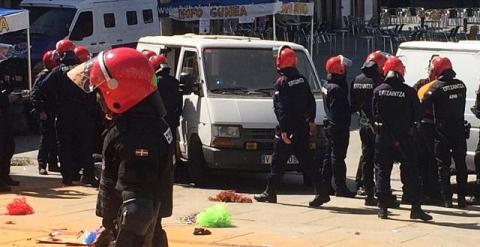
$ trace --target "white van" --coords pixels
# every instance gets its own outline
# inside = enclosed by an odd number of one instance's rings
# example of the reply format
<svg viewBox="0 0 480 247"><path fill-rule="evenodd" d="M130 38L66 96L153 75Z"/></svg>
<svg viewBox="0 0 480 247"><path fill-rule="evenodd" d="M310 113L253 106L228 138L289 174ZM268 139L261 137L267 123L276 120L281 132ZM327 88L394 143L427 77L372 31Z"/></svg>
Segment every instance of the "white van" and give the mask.
<svg viewBox="0 0 480 247"><path fill-rule="evenodd" d="M274 62L274 55L280 46L288 45L297 51L299 70L308 80L317 102L317 115L316 122L319 127L318 136L311 139L310 146L320 156L326 145L326 139L321 125L324 114L320 81L308 51L302 46L292 43L261 40L256 38L225 36L204 36L189 34L186 35L148 37L140 38L137 50L152 50L166 55L172 68L172 74L184 85L184 105L178 139L181 158L187 161L191 177L198 185L204 183L210 169L225 169L241 171L267 171L271 162L275 128L277 121L273 111L272 90L277 74ZM292 155L287 169L291 171L300 171L298 161Z"/></svg>
<svg viewBox="0 0 480 247"><path fill-rule="evenodd" d="M419 79L423 79L427 77L427 70L429 61L433 55L438 55L448 57L451 61L454 69L457 74L457 78L463 81L467 87L467 100L465 110L465 119L472 124L470 137L467 141L467 165L470 172L475 171L475 168L473 159L479 138L480 124L480 120L474 116L470 109L475 104L476 94L480 84L480 41L462 41L457 43L449 42L432 42L417 41L402 43L399 48L397 54L403 60L406 65L406 70L405 79L407 84L412 85L416 83Z"/></svg>
<svg viewBox="0 0 480 247"><path fill-rule="evenodd" d="M101 51L119 46L129 46L134 48L138 39L143 36L160 34L160 25L158 17L157 4L157 0L23 0L20 6L29 10L30 14L32 41L32 49L36 52L36 46L41 52L53 48L52 44L60 39L67 38L73 40L77 44L87 47L91 52L96 53ZM43 38L51 38L50 42L41 41L42 38L36 36L43 36Z"/></svg>

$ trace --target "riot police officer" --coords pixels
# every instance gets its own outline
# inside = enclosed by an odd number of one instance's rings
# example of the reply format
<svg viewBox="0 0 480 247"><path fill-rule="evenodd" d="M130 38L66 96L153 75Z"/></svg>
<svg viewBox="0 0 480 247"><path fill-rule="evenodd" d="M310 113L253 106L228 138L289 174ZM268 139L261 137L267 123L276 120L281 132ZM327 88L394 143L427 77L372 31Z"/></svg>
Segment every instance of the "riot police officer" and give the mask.
<svg viewBox="0 0 480 247"><path fill-rule="evenodd" d="M418 189L420 185L415 148L412 144L414 142L413 129L416 121L419 121L422 115L420 104L415 94L415 90L404 83L403 77L405 72L405 68L401 60L397 57L389 57L383 68L385 75L385 81L374 89L374 93L372 106L372 110L377 130L375 142L375 166L376 192L378 200L379 210L378 214L379 218L388 219L388 209L391 205L393 200L390 184L390 177L394 161L397 160L401 162L404 167L406 174L405 185L407 193L412 204L410 216L411 219L431 220L433 218L421 209L421 199Z"/></svg>
<svg viewBox="0 0 480 247"><path fill-rule="evenodd" d="M325 154L323 165L323 175L329 184L332 177L332 170L336 188L335 195L345 197L354 197L356 193L349 190L346 184L346 165L345 160L349 142L349 130L351 118L350 105L348 98L348 87L346 79L346 70L344 62L346 58L340 55L329 59L326 63L325 67L328 75L327 84L324 86L327 92L324 101L324 105L326 114L326 118L325 122L326 132L330 145Z"/></svg>
<svg viewBox="0 0 480 247"><path fill-rule="evenodd" d="M313 163L313 156L308 147L309 136L314 136L316 129L315 121L316 111L316 103L306 78L300 74L296 67L297 63L297 57L295 51L287 46L283 46L279 50L276 60L276 64L279 76L274 86L274 110L279 123L276 129L276 133L274 143L274 149L271 168L266 189L262 194L254 196L255 200L262 202L267 202L276 203L277 199L277 189L283 176L287 161L292 154L297 157L304 172L310 179L314 185L317 196L308 204L312 207L318 207L330 200L325 185L326 184L320 173Z"/></svg>
<svg viewBox="0 0 480 247"><path fill-rule="evenodd" d="M435 57L431 63L433 73L436 80L424 95L424 103L433 105L433 116L437 132L435 142L435 156L437 161L439 172L439 177L441 188L442 199L445 207L452 207L452 194L450 182L450 171L451 159L453 158L455 164L458 189L458 197L457 204L460 209L466 207L466 203L465 198L467 186L467 172L465 159L466 155L466 140L464 112L466 101L466 87L463 82L455 78L456 74L449 59L445 57Z"/></svg>
<svg viewBox="0 0 480 247"><path fill-rule="evenodd" d="M9 96L13 89L13 87L9 81L0 81L0 192L7 192L12 189L8 186L18 186L19 182L12 179L9 174L10 174L11 159L14 153L15 149L15 142L13 134L13 130L11 125L11 121L9 115L9 108L10 104L9 100Z"/></svg>
<svg viewBox="0 0 480 247"><path fill-rule="evenodd" d="M163 187L162 183L163 175L169 164L169 147L173 141L170 128L163 118L165 110L156 86L156 80L153 69L146 58L139 52L130 48L118 48L104 52L101 52L90 66L78 66L69 73L69 77L83 89L87 91L97 90L100 94L103 108L112 119L112 125L108 130L103 147L104 169L102 173L102 180L107 177L113 179L113 183L106 187L101 187L101 195L98 200L103 207L98 211L103 214L112 214L111 196L116 197L118 193L122 201L118 214L118 231L114 246L121 247L152 246L152 239L146 236L151 236L157 220ZM89 75L89 80L85 80L85 75Z"/></svg>
<svg viewBox="0 0 480 247"><path fill-rule="evenodd" d="M35 80L33 88L31 92L31 100L33 104L35 115L38 115L40 122L40 127L41 133L40 144L37 157L39 168L39 175L47 175L47 163L48 165L48 170L52 172L57 172L61 170L58 166L57 151L57 143L55 123L56 114L55 113L55 95L51 94L49 95L40 93L39 87L42 83L42 82L53 69L59 65L58 62L59 58L58 53L54 50L48 51L44 54L42 59L45 69L38 74Z"/></svg>
<svg viewBox="0 0 480 247"><path fill-rule="evenodd" d="M88 185L95 185L93 161L92 155L93 151L94 123L97 107L96 99L94 95L85 95L79 88L72 84L70 79L67 76L67 72L79 63L74 52L75 45L69 40L62 40L57 43L56 49L61 58L60 61L61 65L54 69L52 71L39 86L40 93L47 95L55 95L56 102L57 118L56 124L57 132L59 157L61 165L61 171L64 185L72 185L73 181L78 179L80 169L83 169L82 183Z"/></svg>
<svg viewBox="0 0 480 247"><path fill-rule="evenodd" d="M419 80L413 87L417 92L418 97L424 109L424 115L417 127L418 136L417 141L418 151L418 159L420 167L420 175L422 179L422 188L423 200L425 203L436 204L441 203L440 186L438 178L438 169L435 158L434 151L434 141L436 133L433 115L433 105L430 103L426 104L423 99L425 92L433 85L435 78L431 66L431 62L437 55L433 55L429 62L428 69L428 78Z"/></svg>
<svg viewBox="0 0 480 247"><path fill-rule="evenodd" d="M156 75L158 79L158 90L166 109L166 114L165 118L171 130L172 130L173 140L176 140L176 131L179 125L180 117L182 113L183 103L183 96L179 86L180 82L172 76L170 74L170 68L166 57L162 54L150 57L149 61L156 72ZM166 189L161 199L161 203L154 236L154 246L160 246L164 247L168 246L168 241L166 237L166 233L162 227L161 220L172 215L173 175L173 161L165 170L164 176L162 176L162 180ZM175 149L175 142L173 142L170 147L170 157L173 157Z"/></svg>
<svg viewBox="0 0 480 247"><path fill-rule="evenodd" d="M377 202L374 196L374 166L375 144L374 122L372 112L372 100L374 88L381 84L383 81L383 66L387 58L381 51L376 51L369 55L361 69L362 73L356 77L351 86L351 92L350 96L352 112L360 112L360 135L362 146L362 154L360 164L362 171L362 184L366 194L365 205L370 206L376 206Z"/></svg>

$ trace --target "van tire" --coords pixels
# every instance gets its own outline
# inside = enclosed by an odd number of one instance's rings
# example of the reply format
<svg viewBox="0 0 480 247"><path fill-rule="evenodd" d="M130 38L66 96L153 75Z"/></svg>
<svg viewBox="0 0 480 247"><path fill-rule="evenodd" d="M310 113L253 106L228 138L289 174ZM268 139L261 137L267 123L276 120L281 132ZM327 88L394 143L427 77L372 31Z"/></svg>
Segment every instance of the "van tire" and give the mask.
<svg viewBox="0 0 480 247"><path fill-rule="evenodd" d="M192 137L189 145L188 152L189 150L188 159L188 169L190 177L193 183L198 187L202 187L206 185L208 180L208 169L206 165L205 160L203 155L202 144L198 137Z"/></svg>

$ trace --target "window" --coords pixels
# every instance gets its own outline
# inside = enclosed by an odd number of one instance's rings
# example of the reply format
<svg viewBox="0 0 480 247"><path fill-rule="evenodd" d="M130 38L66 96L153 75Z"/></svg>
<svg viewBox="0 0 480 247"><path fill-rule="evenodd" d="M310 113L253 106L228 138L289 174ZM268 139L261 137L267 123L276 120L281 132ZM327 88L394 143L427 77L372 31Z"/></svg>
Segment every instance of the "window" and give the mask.
<svg viewBox="0 0 480 247"><path fill-rule="evenodd" d="M153 11L150 9L146 9L148 10L143 10L143 19L145 24L152 23L153 23Z"/></svg>
<svg viewBox="0 0 480 247"><path fill-rule="evenodd" d="M104 26L107 28L111 28L115 27L116 24L115 19L115 15L112 13L108 13L104 14Z"/></svg>
<svg viewBox="0 0 480 247"><path fill-rule="evenodd" d="M130 25L136 25L138 23L137 16L137 15L136 11L128 11L126 12L127 24Z"/></svg>
<svg viewBox="0 0 480 247"><path fill-rule="evenodd" d="M93 33L93 13L90 11L86 12L84 12L80 13L70 36L70 39L75 41L79 41L83 40L83 38L91 36Z"/></svg>
<svg viewBox="0 0 480 247"><path fill-rule="evenodd" d="M197 53L192 51L185 51L182 66L182 74L188 75L188 78L191 83L198 82L200 82L199 72L198 65Z"/></svg>

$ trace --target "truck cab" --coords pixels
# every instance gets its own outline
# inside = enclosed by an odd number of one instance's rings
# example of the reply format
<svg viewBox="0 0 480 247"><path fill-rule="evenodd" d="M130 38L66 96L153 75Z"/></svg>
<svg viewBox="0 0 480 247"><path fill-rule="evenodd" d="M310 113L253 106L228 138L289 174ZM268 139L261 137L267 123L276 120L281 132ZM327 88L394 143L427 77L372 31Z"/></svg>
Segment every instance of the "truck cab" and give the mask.
<svg viewBox="0 0 480 247"><path fill-rule="evenodd" d="M269 41L246 37L224 36L206 36L187 34L187 35L147 37L139 39L137 50L152 50L166 55L172 68L171 72L184 86L184 107L178 134L178 143L181 159L187 161L190 176L198 186L208 180L209 170L228 170L258 172L269 170L275 135L274 131L277 121L273 109L272 95L274 83L278 75L274 61L277 49L284 45L292 47L297 53L299 70L308 80L317 104L316 122L319 127L318 135L312 138L310 144L311 151L316 153L317 162L321 162L321 158L327 142L322 128L324 112L323 112L321 84L308 51L301 45L285 42ZM287 170L300 171L298 161L293 155L289 161Z"/></svg>

